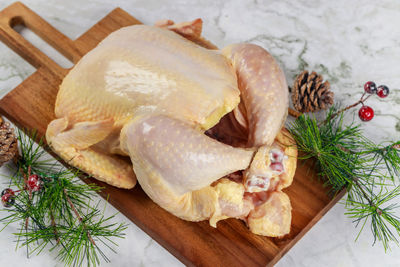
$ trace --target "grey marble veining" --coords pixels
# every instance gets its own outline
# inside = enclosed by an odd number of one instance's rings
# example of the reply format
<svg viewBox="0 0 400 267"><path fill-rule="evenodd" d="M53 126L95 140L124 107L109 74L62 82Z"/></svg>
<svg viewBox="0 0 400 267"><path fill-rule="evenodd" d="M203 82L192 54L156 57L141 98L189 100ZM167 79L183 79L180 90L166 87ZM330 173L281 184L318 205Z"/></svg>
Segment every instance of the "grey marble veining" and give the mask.
<svg viewBox="0 0 400 267"><path fill-rule="evenodd" d="M350 104L358 100L364 83L369 80L388 85L391 89L391 95L386 99L372 98L366 103L375 109L376 117L371 122L363 124L367 135L377 142L400 139L400 2L396 0L375 1L371 0L338 1L318 0L233 1L211 0L201 1L113 0L71 0L67 1L27 0L23 2L62 32L74 40L114 8L119 6L143 22L151 24L160 19L169 18L179 22L200 17L204 20L204 36L221 47L236 42L251 42L263 46L276 57L285 71L289 84L293 82L295 76L303 69L314 70L322 74L330 81L336 96L335 100L344 104ZM400 250L394 246L392 252L385 254L380 244L371 246L373 240L368 228L364 230L357 243L353 242L359 232L345 215L343 205L338 204L279 261L278 266L400 266ZM130 223L126 238L119 242L118 254L108 253L111 263L101 266L177 266L182 264L132 223ZM5 95L33 72L34 68L0 42L0 97ZM54 260L55 253L44 253L26 260L24 249L15 250L14 238L11 234L16 228L12 226L0 233L0 267L12 262L16 266L63 266ZM0 10L14 1L0 0ZM130 222L123 215L118 215L116 220ZM107 207L107 213L112 214L117 211L112 207ZM6 178L0 178L0 186L6 182ZM52 57L52 52L45 49Z"/></svg>

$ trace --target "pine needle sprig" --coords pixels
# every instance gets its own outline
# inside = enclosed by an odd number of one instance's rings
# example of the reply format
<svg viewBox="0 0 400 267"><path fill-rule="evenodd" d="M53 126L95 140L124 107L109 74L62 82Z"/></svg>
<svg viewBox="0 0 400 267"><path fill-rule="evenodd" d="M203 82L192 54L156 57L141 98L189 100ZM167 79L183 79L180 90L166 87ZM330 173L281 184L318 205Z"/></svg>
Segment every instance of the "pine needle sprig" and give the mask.
<svg viewBox="0 0 400 267"><path fill-rule="evenodd" d="M0 219L6 226L12 223L20 223L19 232L14 234L17 238L17 248L26 247L28 256L41 253L45 249L58 251L57 258L68 266L80 266L84 264L90 266L98 266L102 260L110 262L102 248L106 248L114 252L117 245L113 239L118 238L123 238L127 225L120 223L113 223L115 215L106 217L100 209L99 204L94 205L90 202L102 188L94 184L84 184L78 179L79 171L74 171L63 168L53 160L43 158L47 153L39 146L44 145L40 139L37 146L34 141L37 137L36 133L29 133L32 139L22 132L18 130L18 138L21 152L15 164L15 170L10 178L12 182L11 187L16 188L12 206L6 209L8 215ZM40 179L40 190L35 191L30 189L27 183L27 178L32 174L38 175Z"/></svg>
<svg viewBox="0 0 400 267"><path fill-rule="evenodd" d="M44 139L38 138L37 131L34 130L29 132L25 132L20 129L17 129L17 138L21 153L17 159L16 165L17 165L16 171L22 171L22 173L28 173L28 168L30 168L33 173L49 173L53 172L54 168L57 168L58 164L52 159L48 158L46 160L46 151L41 148L44 144ZM34 140L38 140L36 145Z"/></svg>
<svg viewBox="0 0 400 267"><path fill-rule="evenodd" d="M400 226L400 219L396 214L397 204L392 204L394 198L400 196L400 186L395 186L398 181L400 170L400 141L383 144L376 144L363 135L360 125L353 123L344 125L344 115L348 109L340 109L334 105L327 113L321 124L313 115L301 115L288 127L295 140L302 159L315 158L319 176L324 181L325 185L330 186L332 195L344 189L348 192L345 202L346 213L357 226L361 223L361 228L357 236L356 241L368 222L374 237L373 245L378 241L382 243L385 251L389 250L391 241L399 246Z"/></svg>

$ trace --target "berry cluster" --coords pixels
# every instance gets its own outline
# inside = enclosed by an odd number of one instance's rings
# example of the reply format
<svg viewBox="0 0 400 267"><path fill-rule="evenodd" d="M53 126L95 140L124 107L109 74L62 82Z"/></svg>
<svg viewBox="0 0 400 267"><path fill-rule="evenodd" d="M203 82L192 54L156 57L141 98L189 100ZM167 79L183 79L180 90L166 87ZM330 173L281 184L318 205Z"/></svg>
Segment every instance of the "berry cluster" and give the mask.
<svg viewBox="0 0 400 267"><path fill-rule="evenodd" d="M373 81L369 81L365 83L364 88L365 93L364 93L359 102L363 105L362 106L359 111L359 118L363 121L370 121L374 116L374 110L369 106L364 105L364 101L368 99L370 95L374 94L378 95L381 98L386 98L389 94L389 88L385 85L381 85L377 87L375 83ZM369 94L369 96L365 98L364 99L365 94Z"/></svg>
<svg viewBox="0 0 400 267"><path fill-rule="evenodd" d="M1 201L4 207L9 207L13 205L15 201L16 193L21 191L20 190L16 191L15 191L10 188L7 188L2 191L1 196ZM23 190L28 190L31 192L36 192L40 190L41 188L41 181L39 176L35 174L29 176L27 180L25 189Z"/></svg>
<svg viewBox="0 0 400 267"><path fill-rule="evenodd" d="M28 179L27 184L28 189L32 191L32 192L36 192L40 190L41 186L40 179L38 175L34 174L32 175L30 175Z"/></svg>
<svg viewBox="0 0 400 267"><path fill-rule="evenodd" d="M380 98L384 98L388 96L389 94L389 88L385 85L381 85L377 87L376 88L376 84L372 81L367 81L369 82L365 83L364 88L365 92L369 94L377 94Z"/></svg>
<svg viewBox="0 0 400 267"><path fill-rule="evenodd" d="M9 207L13 205L15 201L15 192L11 188L7 188L3 190L1 194L1 200L4 207Z"/></svg>

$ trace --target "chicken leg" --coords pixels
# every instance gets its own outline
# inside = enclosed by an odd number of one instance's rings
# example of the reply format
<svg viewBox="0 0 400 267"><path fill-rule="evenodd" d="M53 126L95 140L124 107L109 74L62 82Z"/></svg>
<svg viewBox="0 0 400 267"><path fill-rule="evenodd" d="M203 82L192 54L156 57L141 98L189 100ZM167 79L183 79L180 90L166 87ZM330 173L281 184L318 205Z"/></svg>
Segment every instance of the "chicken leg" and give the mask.
<svg viewBox="0 0 400 267"><path fill-rule="evenodd" d="M182 218L191 218L190 220L208 219L215 211L217 196L215 192L209 185L222 177L238 170L244 170L249 166L254 153L252 149L235 148L221 143L208 137L201 132L192 128L189 124L161 115L155 115L135 119L124 127L121 134L121 148L129 154L140 185L149 197L163 208Z"/></svg>

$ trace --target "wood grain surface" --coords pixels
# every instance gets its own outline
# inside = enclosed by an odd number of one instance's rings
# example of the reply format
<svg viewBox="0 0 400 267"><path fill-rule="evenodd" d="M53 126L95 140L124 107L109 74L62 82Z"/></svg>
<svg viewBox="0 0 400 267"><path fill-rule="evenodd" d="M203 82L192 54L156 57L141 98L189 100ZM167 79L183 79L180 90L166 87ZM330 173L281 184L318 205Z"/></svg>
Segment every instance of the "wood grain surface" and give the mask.
<svg viewBox="0 0 400 267"><path fill-rule="evenodd" d="M235 219L229 219L218 223L218 228L211 228L207 222L196 223L184 221L166 212L149 199L138 185L132 190L124 190L112 187L92 179L85 179L86 182L92 182L105 187L102 197L109 195L109 200L114 206L186 265L205 266L272 266L340 199L344 191L334 198L329 197L327 193L330 188L324 188L321 182L316 179L316 174L311 163L298 162L298 166L293 184L288 188L284 190L289 196L293 207L291 233L283 238L271 238L254 235L247 228L243 222ZM120 8L115 9L80 37L76 40L71 40L53 27L28 8L18 1L0 12L0 39L36 68L35 72L0 101L0 112L19 127L27 129L37 129L39 136L43 136L49 122L54 119L54 105L59 85L68 71L57 64L13 30L13 25L22 24L29 28L74 63L110 33L122 27L141 23Z"/></svg>

